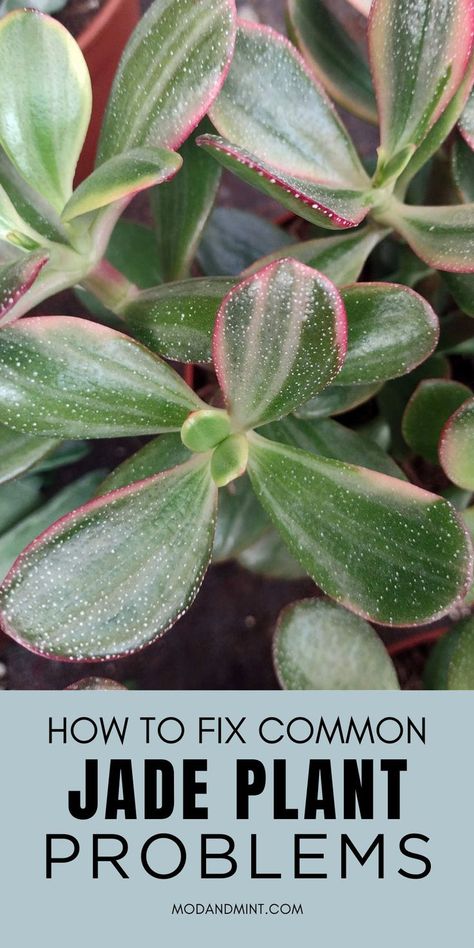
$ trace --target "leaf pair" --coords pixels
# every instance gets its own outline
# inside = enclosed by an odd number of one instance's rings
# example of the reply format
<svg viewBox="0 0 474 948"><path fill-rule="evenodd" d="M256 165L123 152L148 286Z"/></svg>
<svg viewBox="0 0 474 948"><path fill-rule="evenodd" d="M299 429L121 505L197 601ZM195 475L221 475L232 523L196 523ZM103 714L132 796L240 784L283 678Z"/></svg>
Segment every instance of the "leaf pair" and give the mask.
<svg viewBox="0 0 474 948"><path fill-rule="evenodd" d="M328 279L295 261L280 261L233 288L220 307L214 339L214 363L227 411L210 409L163 362L139 344L110 329L100 329L82 320L50 318L26 319L0 336L0 418L23 431L77 437L181 430L183 439L194 453L187 459L176 435L164 445L161 460L152 453L124 467L111 492L68 516L36 540L18 559L2 587L2 625L13 637L43 654L63 658L103 658L142 647L177 619L195 596L212 553L218 487L247 468L254 492L292 553L323 589L353 610L385 622L401 624L430 619L463 595L470 578L470 545L449 503L395 478L322 456L328 452L322 435L320 455L293 446L286 429L276 434L288 443L279 443L249 430L281 418L330 383L341 369L346 349L346 317L342 299Z"/></svg>

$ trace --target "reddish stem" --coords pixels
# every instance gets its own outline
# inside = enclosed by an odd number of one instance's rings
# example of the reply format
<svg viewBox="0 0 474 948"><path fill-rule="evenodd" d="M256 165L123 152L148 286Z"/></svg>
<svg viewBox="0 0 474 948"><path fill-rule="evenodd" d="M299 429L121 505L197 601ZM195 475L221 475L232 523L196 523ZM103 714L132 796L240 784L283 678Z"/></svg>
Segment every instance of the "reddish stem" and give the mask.
<svg viewBox="0 0 474 948"><path fill-rule="evenodd" d="M188 384L190 388L194 389L194 366L191 364L185 364L183 373L184 381Z"/></svg>
<svg viewBox="0 0 474 948"><path fill-rule="evenodd" d="M401 653L407 650L415 648L421 645L425 645L432 644L448 631L449 625L444 625L438 627L416 632L407 637L395 642L390 643L387 647L388 652L392 657Z"/></svg>

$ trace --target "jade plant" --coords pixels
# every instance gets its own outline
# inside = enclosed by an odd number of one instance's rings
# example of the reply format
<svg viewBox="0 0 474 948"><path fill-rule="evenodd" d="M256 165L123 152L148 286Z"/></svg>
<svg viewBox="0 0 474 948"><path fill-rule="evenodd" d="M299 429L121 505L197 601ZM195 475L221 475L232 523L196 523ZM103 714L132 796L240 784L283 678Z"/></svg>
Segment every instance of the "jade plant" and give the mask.
<svg viewBox="0 0 474 948"><path fill-rule="evenodd" d="M398 687L394 668L369 622L402 627L465 614L472 601L473 396L468 371L473 353L474 219L469 95L474 79L473 34L474 0L374 0L368 23L372 78L355 47L334 21L328 4L288 0L291 42L266 27L239 21L232 0L155 0L125 50L106 111L94 173L81 184L73 180L90 113L90 82L81 53L69 34L53 20L32 12L13 12L0 22L0 263L0 433L5 481L20 478L65 441L140 437L151 439L103 480L95 498L53 523L44 517L0 587L0 624L17 642L47 657L76 661L123 656L146 645L175 623L195 598L209 563L233 558L250 570L281 577L310 576L328 598L293 606L280 621L275 655L284 687ZM282 204L291 217L288 229L235 209L213 209L222 165ZM324 87L343 105L380 126L378 157L364 165ZM57 292L72 287L91 318L27 314ZM153 224L122 217L135 194L148 191ZM463 364L459 379L450 378L451 365ZM441 205L431 196L439 178Z"/></svg>
<svg viewBox="0 0 474 948"><path fill-rule="evenodd" d="M465 594L471 575L471 548L465 531L450 503L397 477L334 460L316 431L296 419L286 424L284 419L346 371L350 380L359 371L360 347L371 349L377 374L385 362L395 373L394 358L403 372L407 354L380 341L380 327L370 328L370 314L352 347L343 297L326 277L296 261L284 260L268 265L230 290L221 304L213 333L212 354L224 407L209 406L161 359L125 335L72 317L28 317L0 334L0 418L14 429L45 437L90 438L170 432L144 448L145 458L133 457L106 480L103 496L52 526L21 555L7 577L1 591L2 625L16 640L46 655L67 658L109 657L142 647L172 624L194 599L212 555L218 491L247 472L254 492L294 556L327 594L360 614L384 623L403 625L428 621L447 610ZM429 352L432 346L433 316L423 299L407 289L354 286L345 293L357 312L366 295L401 293L409 336L415 325Z"/></svg>

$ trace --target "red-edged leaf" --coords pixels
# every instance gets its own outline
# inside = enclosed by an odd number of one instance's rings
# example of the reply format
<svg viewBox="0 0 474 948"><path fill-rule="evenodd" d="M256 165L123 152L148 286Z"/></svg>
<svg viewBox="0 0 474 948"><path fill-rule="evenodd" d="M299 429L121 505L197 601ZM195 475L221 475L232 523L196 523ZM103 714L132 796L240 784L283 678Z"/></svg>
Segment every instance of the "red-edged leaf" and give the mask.
<svg viewBox="0 0 474 948"><path fill-rule="evenodd" d="M271 442L252 432L249 436L249 475L258 497L293 554L328 595L359 614L387 624L402 625L428 621L445 612L465 595L472 576L472 549L465 530L450 504L435 495L383 474L309 454L295 448Z"/></svg>
<svg viewBox="0 0 474 948"><path fill-rule="evenodd" d="M470 389L458 382L445 379L428 379L420 382L409 401L404 414L402 424L402 432L406 442L414 451L434 464L438 464L438 445L442 429L451 416L471 395Z"/></svg>
<svg viewBox="0 0 474 948"><path fill-rule="evenodd" d="M168 430L179 430L190 412L206 406L169 366L134 340L118 332L78 318L49 316L25 318L12 327L6 327L0 334L0 421L17 430L32 434L72 438L95 437L156 433Z"/></svg>
<svg viewBox="0 0 474 948"><path fill-rule="evenodd" d="M472 90L461 117L459 124L460 131L470 148L474 150L474 90Z"/></svg>
<svg viewBox="0 0 474 948"><path fill-rule="evenodd" d="M326 95L293 46L284 38L269 28L242 22L238 28L235 52L229 74L210 114L221 138L203 137L198 142L215 151L215 156L250 183L269 192L287 206L309 219L330 227L352 226L361 221L367 212L370 183L347 132Z"/></svg>
<svg viewBox="0 0 474 948"><path fill-rule="evenodd" d="M0 590L1 623L4 630L28 649L53 658L78 661L125 655L142 648L167 629L189 606L197 594L212 553L217 495L217 490L211 479L208 459L196 455L187 463L124 489L114 491L78 509L55 524L32 543L17 559Z"/></svg>
<svg viewBox="0 0 474 948"><path fill-rule="evenodd" d="M67 222L79 216L109 205L118 201L128 203L134 195L152 186L168 180L176 174L181 166L182 160L178 154L167 149L159 148L139 148L122 153L112 158L98 167L93 173L80 184L67 203L62 213L62 219Z"/></svg>
<svg viewBox="0 0 474 948"><path fill-rule="evenodd" d="M370 123L377 124L377 112L369 68L363 52L342 25L337 16L333 14L328 3L321 0L288 0L288 15L291 39L295 41L309 65L327 90L330 96L342 106Z"/></svg>
<svg viewBox="0 0 474 948"><path fill-rule="evenodd" d="M18 259L0 268L0 325L6 325L15 318L13 313L10 321L9 315L20 299L31 287L48 261L50 255L41 251L22 256Z"/></svg>
<svg viewBox="0 0 474 948"><path fill-rule="evenodd" d="M116 74L105 117L99 147L99 163L132 148L157 145L177 150L206 113L218 93L228 70L235 40L236 16L234 0L180 0L176 3L155 0L144 15L126 47Z"/></svg>
<svg viewBox="0 0 474 948"><path fill-rule="evenodd" d="M433 268L454 273L474 273L474 204L469 204L426 207L415 207L394 202L384 219L395 227L419 257Z"/></svg>
<svg viewBox="0 0 474 948"><path fill-rule="evenodd" d="M384 159L390 158L409 145L419 145L442 114L462 82L472 49L474 36L474 0L373 0L369 23L369 45L381 127L381 153Z"/></svg>
<svg viewBox="0 0 474 948"><path fill-rule="evenodd" d="M452 416L443 429L440 440L439 453L442 466L449 478L460 487L470 490L474 490L474 397L464 403Z"/></svg>
<svg viewBox="0 0 474 948"><path fill-rule="evenodd" d="M346 317L341 298L335 287L327 278L294 260L284 260L269 265L234 288L224 299L217 318L213 342L213 359L219 382L235 425L241 428L251 428L283 416L331 383L340 370L346 351Z"/></svg>

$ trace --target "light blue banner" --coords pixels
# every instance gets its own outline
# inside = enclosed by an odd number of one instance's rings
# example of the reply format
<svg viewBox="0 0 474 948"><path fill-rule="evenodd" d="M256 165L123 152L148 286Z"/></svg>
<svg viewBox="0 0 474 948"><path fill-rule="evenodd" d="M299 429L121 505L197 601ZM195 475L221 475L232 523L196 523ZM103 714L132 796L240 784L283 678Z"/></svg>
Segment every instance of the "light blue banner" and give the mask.
<svg viewBox="0 0 474 948"><path fill-rule="evenodd" d="M474 693L196 692L77 692L0 692L1 815L0 877L2 942L12 948L40 942L51 948L107 945L111 948L161 944L223 946L257 945L265 939L276 948L301 937L334 948L352 944L376 947L468 945L471 929L474 772L472 737ZM85 794L86 760L89 783Z"/></svg>

